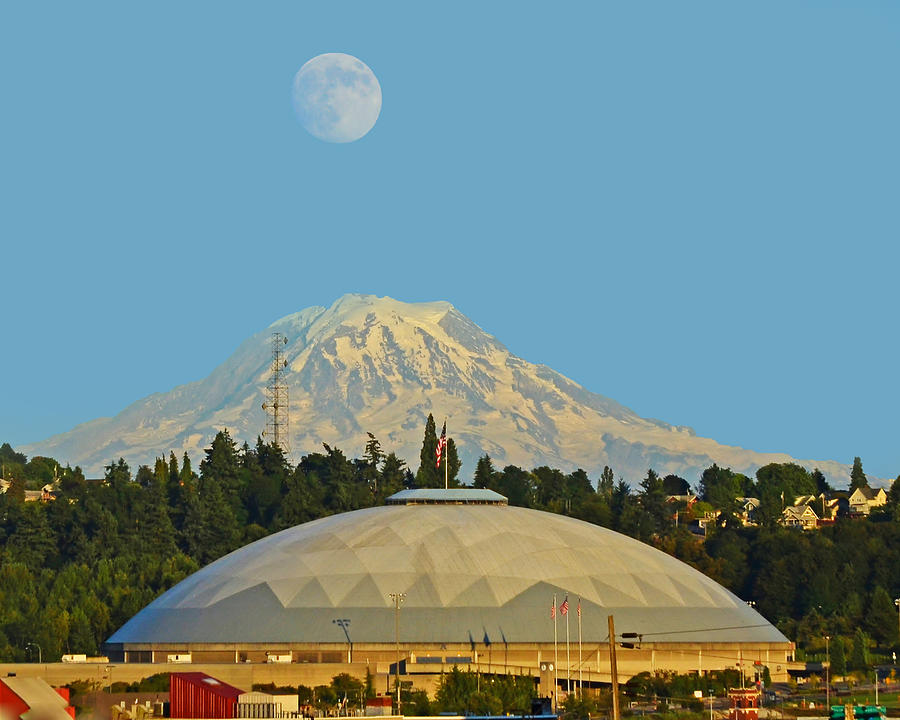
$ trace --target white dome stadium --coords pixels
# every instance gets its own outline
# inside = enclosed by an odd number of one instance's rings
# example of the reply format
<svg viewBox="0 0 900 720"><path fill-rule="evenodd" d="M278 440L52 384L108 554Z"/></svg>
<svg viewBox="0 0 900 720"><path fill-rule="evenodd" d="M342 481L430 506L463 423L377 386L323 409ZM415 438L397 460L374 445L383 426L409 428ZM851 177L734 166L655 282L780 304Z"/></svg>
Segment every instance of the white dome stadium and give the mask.
<svg viewBox="0 0 900 720"><path fill-rule="evenodd" d="M279 532L235 551L193 574L145 607L107 641L111 648L181 647L188 651L208 645L286 643L334 643L343 639L331 618L340 617L351 621L353 643L391 644L395 641L393 593L404 593L400 639L404 644L491 642L514 643L552 643L555 631L549 613L555 596L559 605L567 595L573 625L576 621L576 605L581 604L584 642L601 643L608 637L607 616L614 615L617 629L637 634L654 643L746 643L790 648L788 640L751 607L723 587L679 560L627 536L569 517L505 505L502 497L487 490L406 491L393 497L394 504L327 517Z"/></svg>

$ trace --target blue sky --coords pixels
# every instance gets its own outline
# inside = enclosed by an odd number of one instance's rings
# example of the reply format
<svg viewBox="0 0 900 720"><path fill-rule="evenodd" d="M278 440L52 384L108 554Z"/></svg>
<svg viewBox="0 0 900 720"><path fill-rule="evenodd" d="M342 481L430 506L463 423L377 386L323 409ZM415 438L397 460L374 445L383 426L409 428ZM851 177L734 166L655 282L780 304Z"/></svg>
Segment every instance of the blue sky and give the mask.
<svg viewBox="0 0 900 720"><path fill-rule="evenodd" d="M7 3L0 7L0 64L3 88L0 234L3 348L0 358L0 440L20 445L118 411L142 396L203 377L249 335L285 314L355 291L409 301L448 300L525 359L543 363L647 416L689 426L724 443L848 463L859 454L869 474L893 478L900 472L898 285L900 3L812 2L359 3L314 1L276 3ZM374 70L383 90L383 108L376 127L360 141L343 145L321 143L302 130L291 109L291 79L305 61L325 51L352 53Z"/></svg>

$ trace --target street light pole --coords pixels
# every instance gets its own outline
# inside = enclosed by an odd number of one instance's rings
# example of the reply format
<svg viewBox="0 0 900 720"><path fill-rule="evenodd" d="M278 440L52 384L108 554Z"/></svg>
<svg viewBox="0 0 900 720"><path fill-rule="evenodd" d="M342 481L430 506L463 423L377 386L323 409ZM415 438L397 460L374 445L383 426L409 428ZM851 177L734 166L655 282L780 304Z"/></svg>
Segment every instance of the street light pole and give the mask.
<svg viewBox="0 0 900 720"><path fill-rule="evenodd" d="M29 647L35 647L38 649L39 657L39 664L42 664L42 654L40 645L36 643L34 643L28 642L30 643L26 643L26 649Z"/></svg>
<svg viewBox="0 0 900 720"><path fill-rule="evenodd" d="M395 641L396 655L395 676L397 696L397 713L401 715L400 669L399 665L400 661L399 636L399 614L400 606L405 598L407 593L390 593L389 596L394 601L395 611Z"/></svg>
<svg viewBox="0 0 900 720"><path fill-rule="evenodd" d="M348 643L348 664L352 663L352 642L349 635L348 629L351 623L350 619L333 619L332 622L340 627L344 633Z"/></svg>
<svg viewBox="0 0 900 720"><path fill-rule="evenodd" d="M826 690L826 712L830 714L830 652L829 647L830 635L825 636L826 648L826 666L825 670Z"/></svg>

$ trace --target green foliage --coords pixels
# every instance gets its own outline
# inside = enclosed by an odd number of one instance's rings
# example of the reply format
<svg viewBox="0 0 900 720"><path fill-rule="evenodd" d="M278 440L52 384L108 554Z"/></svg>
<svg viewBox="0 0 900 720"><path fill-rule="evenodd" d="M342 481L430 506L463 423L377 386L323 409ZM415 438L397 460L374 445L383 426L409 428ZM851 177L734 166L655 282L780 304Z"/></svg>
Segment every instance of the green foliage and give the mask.
<svg viewBox="0 0 900 720"><path fill-rule="evenodd" d="M455 665L451 671L442 675L440 684L435 694L434 709L439 713L479 714L530 713L532 698L535 692L534 680L529 677L480 677L477 673L470 671L462 671Z"/></svg>
<svg viewBox="0 0 900 720"><path fill-rule="evenodd" d="M421 488L438 487L443 487L443 477L438 478L436 463L436 451L438 440L433 414L429 413L426 422L422 448L420 452L420 465L416 473L416 485Z"/></svg>
<svg viewBox="0 0 900 720"><path fill-rule="evenodd" d="M597 493L602 495L608 498L611 495L614 488L614 474L612 469L608 466L605 465L597 485Z"/></svg>
<svg viewBox="0 0 900 720"><path fill-rule="evenodd" d="M473 486L477 488L492 488L495 481L495 471L490 455L486 454L479 458L473 478Z"/></svg>
<svg viewBox="0 0 900 720"><path fill-rule="evenodd" d="M844 676L847 672L847 662L844 639L840 637L835 637L832 644L830 654L831 669L830 674L832 678Z"/></svg>
<svg viewBox="0 0 900 720"><path fill-rule="evenodd" d="M863 470L861 458L857 456L854 459L850 477L849 491L852 493L855 489L862 487L868 487L868 480Z"/></svg>
<svg viewBox="0 0 900 720"><path fill-rule="evenodd" d="M852 669L865 669L869 667L869 638L861 628L857 628L853 636L852 641L851 652L848 665Z"/></svg>
<svg viewBox="0 0 900 720"><path fill-rule="evenodd" d="M369 507L414 482L403 461L370 436L361 459L349 459L337 447L306 455L293 467L277 447L260 442L238 448L225 430L215 436L196 475L186 455L180 463L173 452L138 470L134 479L124 459L109 463L102 482L87 482L79 468L59 470L55 460L29 461L6 445L0 446L0 459L17 468L58 473L60 501L45 503L23 503L24 480L15 478L8 492L0 495L0 661L27 660L26 643L38 642L48 662L67 652L97 653L106 638L146 604L199 567L244 544L275 531L334 513ZM887 512L868 521L843 520L810 534L777 525L782 499L821 490L825 479L796 465L772 464L760 469L755 485L747 476L713 465L702 474L698 488L706 500L693 506L695 517L705 509L725 509L722 526L710 528L704 541L671 521L676 506L664 501L670 490L683 490L686 480L649 471L635 491L606 466L596 488L582 469L568 474L547 465L529 470L511 465L498 472L485 454L475 469L476 484L505 494L510 504L566 514L637 537L699 569L742 598L755 600L758 610L803 647L822 648L824 634L832 636L832 666L837 675L850 649L840 638L854 638L851 665L862 663L874 642L886 645L897 642L897 617L893 599L900 590L900 508L900 478L892 488ZM504 712L530 709L513 707L532 690L511 688L497 680L488 687L477 684L465 706L471 711L495 709L498 697ZM762 527L743 527L737 520L735 499L760 492L773 511ZM471 678L464 673L450 678L443 694L446 709L461 703L456 694ZM434 466L435 425L426 423L427 467ZM316 701L325 703L339 691L353 694L359 687L326 686Z"/></svg>
<svg viewBox="0 0 900 720"><path fill-rule="evenodd" d="M462 464L458 454L454 439L452 437L448 437L445 451L441 460L441 468L437 469L439 478L444 476L445 462L446 464L446 475L445 479L448 487L459 487L460 483L458 478L458 474ZM440 486L443 487L443 481Z"/></svg>
<svg viewBox="0 0 900 720"><path fill-rule="evenodd" d="M690 486L687 480L678 476L673 474L668 474L662 481L664 493L669 496L674 495L687 495L690 490Z"/></svg>
<svg viewBox="0 0 900 720"><path fill-rule="evenodd" d="M727 525L738 525L736 518L738 510L738 498L746 496L745 477L726 468L721 468L714 464L702 473L699 485L699 497L721 511L720 524Z"/></svg>
<svg viewBox="0 0 900 720"><path fill-rule="evenodd" d="M142 693L159 692L168 692L170 688L170 673L164 672L143 678L138 682L128 684L124 692L138 692Z"/></svg>

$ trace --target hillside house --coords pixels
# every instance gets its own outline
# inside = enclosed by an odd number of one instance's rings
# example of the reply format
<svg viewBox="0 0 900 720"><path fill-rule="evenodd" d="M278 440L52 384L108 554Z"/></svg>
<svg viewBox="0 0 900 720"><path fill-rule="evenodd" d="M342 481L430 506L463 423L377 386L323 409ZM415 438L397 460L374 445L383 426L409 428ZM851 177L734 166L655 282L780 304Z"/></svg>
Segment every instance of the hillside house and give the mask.
<svg viewBox="0 0 900 720"><path fill-rule="evenodd" d="M756 512L760 506L760 499L751 497L738 498L739 506L738 514L743 526L756 526L758 523L756 516Z"/></svg>
<svg viewBox="0 0 900 720"><path fill-rule="evenodd" d="M856 488L850 495L849 500L849 509L851 514L860 515L869 515L872 510L878 507L885 505L887 501L887 496L884 488L873 488L866 486Z"/></svg>
<svg viewBox="0 0 900 720"><path fill-rule="evenodd" d="M797 506L789 506L783 509L779 523L786 527L798 527L804 530L816 530L820 519L809 503Z"/></svg>
<svg viewBox="0 0 900 720"><path fill-rule="evenodd" d="M824 492L817 495L800 495L795 498L793 504L795 506L808 505L814 508L821 519L832 521L836 519L841 509L841 497L837 495L829 498Z"/></svg>

